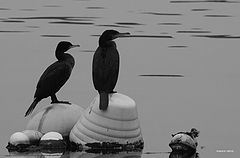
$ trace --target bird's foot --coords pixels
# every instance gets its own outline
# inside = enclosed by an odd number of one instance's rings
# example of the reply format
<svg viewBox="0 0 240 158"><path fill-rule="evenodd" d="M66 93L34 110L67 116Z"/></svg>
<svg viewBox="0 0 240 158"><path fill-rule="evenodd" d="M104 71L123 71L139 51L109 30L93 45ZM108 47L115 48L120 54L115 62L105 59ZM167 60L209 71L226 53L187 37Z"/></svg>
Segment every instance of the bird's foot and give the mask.
<svg viewBox="0 0 240 158"><path fill-rule="evenodd" d="M71 105L71 103L67 101L52 101L51 104L58 103L67 104Z"/></svg>

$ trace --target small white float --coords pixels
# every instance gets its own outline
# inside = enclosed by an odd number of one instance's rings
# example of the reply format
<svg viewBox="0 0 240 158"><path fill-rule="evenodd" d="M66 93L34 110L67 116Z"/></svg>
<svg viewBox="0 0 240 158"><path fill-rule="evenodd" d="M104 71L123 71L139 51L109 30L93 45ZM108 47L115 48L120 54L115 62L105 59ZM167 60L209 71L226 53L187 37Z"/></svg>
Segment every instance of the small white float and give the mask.
<svg viewBox="0 0 240 158"><path fill-rule="evenodd" d="M25 130L21 132L15 132L15 133L11 135L9 142L11 144L17 146L15 145L26 144L24 145L36 144L38 143L42 136L42 133L39 132L34 130Z"/></svg>
<svg viewBox="0 0 240 158"><path fill-rule="evenodd" d="M80 145L84 145L90 147L105 148L114 146L119 147L122 145L128 145L134 147L139 147L143 148L143 140L140 126L138 118L137 108L134 100L127 96L122 94L116 93L112 93L114 94L109 94L109 105L107 111L101 111L99 108L99 95L95 97L90 106L85 110L83 114L73 128L70 134L70 141Z"/></svg>
<svg viewBox="0 0 240 158"><path fill-rule="evenodd" d="M47 148L47 150L60 149L65 149L67 146L66 142L63 140L63 136L60 133L56 132L49 132L42 136L42 137L40 141L40 143L39 143L41 148L46 150Z"/></svg>
<svg viewBox="0 0 240 158"><path fill-rule="evenodd" d="M25 149L31 145L37 145L39 142L42 136L42 133L39 132L34 130L26 130L19 132L14 132L16 133L12 134L9 140L8 144L6 148L10 151L24 151L28 149Z"/></svg>
<svg viewBox="0 0 240 158"><path fill-rule="evenodd" d="M171 143L170 141L169 145L173 151L186 152L195 152L198 144L197 141L196 137L198 137L199 131L198 131L194 128L192 128L190 132L180 132L173 135L172 136Z"/></svg>
<svg viewBox="0 0 240 158"><path fill-rule="evenodd" d="M72 128L78 120L84 110L83 108L75 104L70 104L72 105L66 104L52 104L45 107L33 116L29 121L25 129L41 131L39 132L44 133L45 133L53 131L57 132L63 135L64 136L69 136L69 134Z"/></svg>

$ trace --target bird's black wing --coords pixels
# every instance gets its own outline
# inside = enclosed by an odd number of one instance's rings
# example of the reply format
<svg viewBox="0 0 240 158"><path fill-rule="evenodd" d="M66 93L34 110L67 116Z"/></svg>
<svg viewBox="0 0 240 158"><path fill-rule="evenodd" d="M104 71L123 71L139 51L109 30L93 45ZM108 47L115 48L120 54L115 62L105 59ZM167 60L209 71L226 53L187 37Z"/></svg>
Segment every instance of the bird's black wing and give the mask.
<svg viewBox="0 0 240 158"><path fill-rule="evenodd" d="M70 76L72 69L72 67L68 64L64 62L61 62L57 61L48 67L41 76L37 85L37 89L35 95L35 97L40 97L44 98L56 93L56 92L60 90L60 89L66 82Z"/></svg>

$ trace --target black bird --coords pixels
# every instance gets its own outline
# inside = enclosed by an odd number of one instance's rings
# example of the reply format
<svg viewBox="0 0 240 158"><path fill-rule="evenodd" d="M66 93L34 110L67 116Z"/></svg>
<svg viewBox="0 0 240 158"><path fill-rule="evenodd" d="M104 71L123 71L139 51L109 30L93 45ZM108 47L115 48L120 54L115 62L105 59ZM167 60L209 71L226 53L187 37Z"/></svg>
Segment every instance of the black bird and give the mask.
<svg viewBox="0 0 240 158"><path fill-rule="evenodd" d="M95 52L94 57L93 55L92 70L93 83L95 88L98 92L100 96L100 99L99 108L104 111L107 110L109 101L108 94L112 93L116 93L113 91L117 82L119 71L119 54L116 47L116 43L113 40L119 37L126 37L130 35L130 33L119 33L118 31L114 30L107 30L102 33L102 34L99 39L99 46Z"/></svg>
<svg viewBox="0 0 240 158"><path fill-rule="evenodd" d="M65 52L72 48L77 47L79 47L79 45L73 45L69 42L65 41L60 41L62 42L59 42L55 51L55 55L58 60L52 64L44 71L39 80L36 89L33 102L30 106L25 114L25 117L31 113L39 101L40 101L44 98L51 97L51 104L56 103L61 103L72 104L66 101L59 101L56 96L56 94L69 78L70 76L75 63L73 56Z"/></svg>

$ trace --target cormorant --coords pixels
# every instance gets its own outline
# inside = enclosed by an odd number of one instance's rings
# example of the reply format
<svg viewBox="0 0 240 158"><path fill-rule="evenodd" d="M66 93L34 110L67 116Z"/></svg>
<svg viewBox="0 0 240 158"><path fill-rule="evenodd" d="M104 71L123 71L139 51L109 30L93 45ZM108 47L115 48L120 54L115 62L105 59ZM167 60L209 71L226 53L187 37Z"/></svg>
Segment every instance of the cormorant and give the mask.
<svg viewBox="0 0 240 158"><path fill-rule="evenodd" d="M118 31L114 30L107 30L102 33L102 34L99 39L99 46L95 52L94 57L93 55L92 70L93 83L95 88L98 92L100 96L99 109L104 111L107 110L109 101L108 94L111 93L116 93L112 90L114 90L118 77L119 71L119 54L116 47L116 43L113 40L119 37L126 37L130 35L130 33L119 33Z"/></svg>
<svg viewBox="0 0 240 158"><path fill-rule="evenodd" d="M65 41L60 41L62 42L59 42L55 51L55 55L58 60L49 66L43 73L38 81L34 97L34 101L33 102L30 106L25 114L25 117L31 113L39 101L40 101L44 98L51 97L51 104L56 103L61 103L72 104L66 101L59 101L56 96L56 94L60 89L66 82L70 76L75 63L73 56L65 52L72 48L77 47L79 47L79 45L74 45L69 42Z"/></svg>

